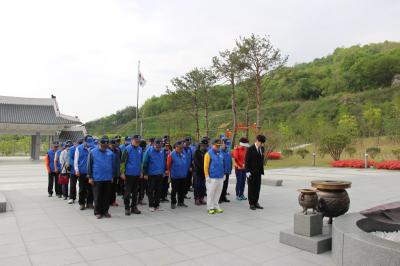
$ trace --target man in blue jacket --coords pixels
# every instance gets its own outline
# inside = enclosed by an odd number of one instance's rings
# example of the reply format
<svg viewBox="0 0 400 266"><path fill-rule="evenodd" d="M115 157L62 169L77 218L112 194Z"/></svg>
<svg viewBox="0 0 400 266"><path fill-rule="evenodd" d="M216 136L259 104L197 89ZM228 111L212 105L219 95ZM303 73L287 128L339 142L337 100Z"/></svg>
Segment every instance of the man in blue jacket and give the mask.
<svg viewBox="0 0 400 266"><path fill-rule="evenodd" d="M114 178L111 187L110 205L116 207L119 205L116 201L116 195L118 188L118 180L120 175L119 170L120 172L120 166L121 156L118 144L117 143L116 139L111 139L109 145L109 149L113 152L114 156L114 166L115 164L113 176Z"/></svg>
<svg viewBox="0 0 400 266"><path fill-rule="evenodd" d="M164 175L166 171L166 162L164 156L165 154L162 148L162 143L160 139L155 139L154 142L153 147L148 149L147 150L144 156L143 163L143 171L144 177L148 182L148 190L147 190L149 201L149 207L152 212L160 210L160 200L162 187L162 183Z"/></svg>
<svg viewBox="0 0 400 266"><path fill-rule="evenodd" d="M127 136L125 138L125 142L119 146L121 153L123 153L125 151L126 147L130 145L131 143L131 137Z"/></svg>
<svg viewBox="0 0 400 266"><path fill-rule="evenodd" d="M121 164L120 169L121 177L125 182L124 202L125 208L125 215L130 215L131 213L138 214L142 213L137 209L138 197L139 180L142 176L142 167L143 152L141 147L139 146L141 138L140 135L134 135L131 139L131 145L128 145L122 155Z"/></svg>
<svg viewBox="0 0 400 266"><path fill-rule="evenodd" d="M220 139L215 139L212 143L212 148L205 154L204 161L204 171L206 179L207 197L207 208L209 214L222 213L223 211L219 206L219 200L223 186L224 176L224 168L225 160L223 155L220 149Z"/></svg>
<svg viewBox="0 0 400 266"><path fill-rule="evenodd" d="M168 171L166 171L163 178L163 182L161 196L161 202L169 202L169 200L167 199L169 188L169 186L170 180ZM164 154L165 164L167 164L167 160L169 155L172 151L172 148L170 144L170 140L168 135L165 135L163 139L163 150Z"/></svg>
<svg viewBox="0 0 400 266"><path fill-rule="evenodd" d="M108 136L103 136L99 141L98 147L92 149L89 154L88 161L87 171L87 175L89 182L93 187L93 191L95 204L94 213L98 220L104 217L111 218L111 216L108 211L109 211L111 191L111 185L113 181L113 175L115 172L115 168L114 153L108 148L109 140Z"/></svg>
<svg viewBox="0 0 400 266"><path fill-rule="evenodd" d="M70 181L69 179L70 184L70 188L69 199L68 204L72 204L75 203L76 197L76 187L78 178L75 173L74 162L74 158L76 150L76 149L79 145L83 143L83 139L79 139L73 146L69 148L68 153L68 159L70 167Z"/></svg>
<svg viewBox="0 0 400 266"><path fill-rule="evenodd" d="M188 171L186 179L186 186L185 197L186 199L190 199L189 195L188 197L187 195L190 190L191 192L192 182L192 178L193 174L192 170L193 162L193 155L191 147L191 137L187 137L184 139L183 146L183 152L185 153L187 160L188 167Z"/></svg>
<svg viewBox="0 0 400 266"><path fill-rule="evenodd" d="M87 167L88 157L90 149L94 146L94 138L90 135L86 135L84 141L84 142L77 147L75 151L74 160L74 166L75 174L79 180L79 200L80 210L84 210L86 208L93 209L93 193L92 186L88 183L87 172Z"/></svg>
<svg viewBox="0 0 400 266"><path fill-rule="evenodd" d="M53 142L50 149L48 151L45 158L45 162L48 173L48 196L52 198L53 192L53 184L54 186L55 192L57 196L61 194L61 187L58 183L58 175L56 171L55 162L55 157L59 147L59 143L57 142Z"/></svg>
<svg viewBox="0 0 400 266"><path fill-rule="evenodd" d="M225 138L222 141L221 148L221 152L224 158L224 170L225 178L221 194L219 201L219 203L225 202L229 202L231 201L227 199L227 190L229 182L229 177L232 171L232 157L230 151L228 147L229 140Z"/></svg>
<svg viewBox="0 0 400 266"><path fill-rule="evenodd" d="M187 157L183 150L182 143L181 141L177 141L174 146L175 146L175 150L169 154L167 162L167 168L169 172L172 186L171 197L171 208L175 209L177 202L176 196L178 195L178 207L188 207L184 202L185 195L187 186L187 175L189 168Z"/></svg>

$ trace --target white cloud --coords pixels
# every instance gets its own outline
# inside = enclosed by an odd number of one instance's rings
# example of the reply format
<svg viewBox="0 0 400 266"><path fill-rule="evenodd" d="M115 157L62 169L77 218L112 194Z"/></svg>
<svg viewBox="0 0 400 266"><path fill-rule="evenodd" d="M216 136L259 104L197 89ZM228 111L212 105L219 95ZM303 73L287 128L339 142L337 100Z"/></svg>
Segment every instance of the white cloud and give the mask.
<svg viewBox="0 0 400 266"><path fill-rule="evenodd" d="M56 1L29 0L25 1L0 1L0 95L8 95L32 97L49 97L51 93L57 96L62 112L78 116L85 121L109 114L128 105L136 104L136 84L137 60L141 60L142 72L148 82L141 92L141 104L146 98L163 93L171 78L181 75L193 67L209 65L211 58L220 50L233 47L235 38L252 33L269 34L274 44L290 57L290 63L302 62L331 53L335 47L388 40L399 41L400 19L396 13L400 8L400 3L394 0L380 1L332 1L305 0L267 1L212 0L194 1L173 0L169 1L143 1L123 0L109 1L83 0Z"/></svg>

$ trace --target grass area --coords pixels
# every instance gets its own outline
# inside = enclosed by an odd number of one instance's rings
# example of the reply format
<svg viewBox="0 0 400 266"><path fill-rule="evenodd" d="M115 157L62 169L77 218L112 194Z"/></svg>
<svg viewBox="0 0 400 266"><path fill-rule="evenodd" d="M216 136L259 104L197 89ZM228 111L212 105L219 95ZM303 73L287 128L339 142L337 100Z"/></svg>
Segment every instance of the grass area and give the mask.
<svg viewBox="0 0 400 266"><path fill-rule="evenodd" d="M364 159L365 150L370 147L378 147L381 149L381 153L377 155L374 159L370 158L372 160L377 161L394 160L396 159L391 150L400 148L400 144L394 142L388 138L384 137L379 138L373 137L375 138L364 138L355 140L351 146L355 147L357 152L351 157L343 151L341 159ZM267 162L266 169L283 168L291 167L312 166L313 164L313 158L312 153L314 149L314 145L309 145L311 146L305 147L311 152L303 159L298 155L294 154L293 156L288 157L278 160L270 160ZM333 159L327 154L322 158L317 151L316 157L316 161L315 166L320 167L329 167Z"/></svg>

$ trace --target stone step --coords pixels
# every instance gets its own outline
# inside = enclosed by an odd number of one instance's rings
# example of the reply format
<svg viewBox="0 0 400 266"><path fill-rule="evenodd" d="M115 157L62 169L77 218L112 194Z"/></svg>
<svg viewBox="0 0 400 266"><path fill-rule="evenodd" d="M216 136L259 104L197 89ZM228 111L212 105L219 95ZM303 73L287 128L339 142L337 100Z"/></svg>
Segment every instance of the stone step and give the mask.
<svg viewBox="0 0 400 266"><path fill-rule="evenodd" d="M280 242L287 245L292 246L315 254L319 254L331 250L332 246L332 239L331 226L327 225L323 227L323 233L312 237L305 236L294 233L293 229L284 230L280 232Z"/></svg>
<svg viewBox="0 0 400 266"><path fill-rule="evenodd" d="M0 213L2 212L6 212L7 206L7 202L6 198L4 194L0 192Z"/></svg>
<svg viewBox="0 0 400 266"><path fill-rule="evenodd" d="M281 179L266 178L262 178L262 185L275 186L282 186L283 184L283 180ZM236 177L234 176L230 176L229 179L229 184L236 184Z"/></svg>

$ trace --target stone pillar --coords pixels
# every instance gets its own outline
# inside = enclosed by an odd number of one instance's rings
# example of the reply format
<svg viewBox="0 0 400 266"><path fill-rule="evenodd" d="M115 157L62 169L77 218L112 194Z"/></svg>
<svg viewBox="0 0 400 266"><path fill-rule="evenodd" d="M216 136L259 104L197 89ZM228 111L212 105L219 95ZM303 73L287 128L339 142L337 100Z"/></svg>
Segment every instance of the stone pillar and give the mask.
<svg viewBox="0 0 400 266"><path fill-rule="evenodd" d="M36 135L32 135L31 146L31 159L35 160L39 160L40 158L40 143L41 145L40 137L40 133L36 133Z"/></svg>
<svg viewBox="0 0 400 266"><path fill-rule="evenodd" d="M33 161L34 158L34 154L35 140L35 139L33 135L31 137L31 146L30 153L30 157Z"/></svg>

